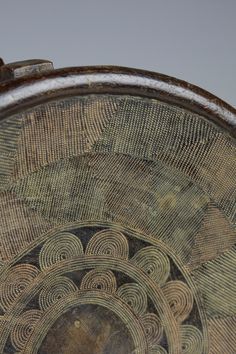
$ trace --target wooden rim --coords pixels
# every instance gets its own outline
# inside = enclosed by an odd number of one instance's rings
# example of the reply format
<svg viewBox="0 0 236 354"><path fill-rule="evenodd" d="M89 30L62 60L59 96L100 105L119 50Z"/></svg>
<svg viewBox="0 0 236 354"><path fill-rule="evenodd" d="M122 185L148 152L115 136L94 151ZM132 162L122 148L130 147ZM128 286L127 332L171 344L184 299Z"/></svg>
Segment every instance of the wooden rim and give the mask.
<svg viewBox="0 0 236 354"><path fill-rule="evenodd" d="M142 70L123 67L107 66L95 66L91 67L75 67L58 69L39 74L4 82L0 84L0 120L10 115L44 102L69 96L93 94L109 94L128 95L152 98L187 109L192 112L199 114L212 121L228 132L231 136L236 137L236 109L212 94L196 86L175 78L161 74Z"/></svg>

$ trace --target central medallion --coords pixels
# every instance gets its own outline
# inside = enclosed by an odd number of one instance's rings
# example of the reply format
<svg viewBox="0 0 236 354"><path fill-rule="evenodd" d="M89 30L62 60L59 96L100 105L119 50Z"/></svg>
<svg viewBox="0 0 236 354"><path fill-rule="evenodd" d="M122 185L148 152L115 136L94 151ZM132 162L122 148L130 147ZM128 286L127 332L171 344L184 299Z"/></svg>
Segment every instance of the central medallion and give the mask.
<svg viewBox="0 0 236 354"><path fill-rule="evenodd" d="M134 352L134 343L125 325L120 318L111 311L104 307L96 305L80 305L82 306L73 308L60 317L51 328L43 342L41 347L38 352L40 354L58 354L59 351L62 354L111 354L125 354Z"/></svg>

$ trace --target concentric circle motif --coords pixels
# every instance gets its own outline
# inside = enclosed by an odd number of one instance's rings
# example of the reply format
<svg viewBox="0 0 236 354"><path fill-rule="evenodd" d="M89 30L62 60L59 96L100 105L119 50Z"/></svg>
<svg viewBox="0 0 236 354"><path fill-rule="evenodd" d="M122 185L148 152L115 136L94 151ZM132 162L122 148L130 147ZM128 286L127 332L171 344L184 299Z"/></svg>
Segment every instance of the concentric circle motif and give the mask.
<svg viewBox="0 0 236 354"><path fill-rule="evenodd" d="M27 255L22 256L17 263L5 271L2 278L0 298L2 313L1 321L9 324L1 333L0 345L4 353L18 352L28 354L62 353L105 354L109 353L118 354L207 354L204 342L205 332L204 321L191 279L186 272L181 272L181 265L176 263L167 249L160 244L145 241L142 235L109 227L96 225L79 227L52 235L36 246L38 251L38 261L33 265L25 263Z"/></svg>
<svg viewBox="0 0 236 354"><path fill-rule="evenodd" d="M6 310L11 307L14 303L20 296L21 294L30 284L37 276L39 273L39 269L31 264L19 264L6 271L5 276L2 281L0 285L0 304L3 310Z"/></svg>
<svg viewBox="0 0 236 354"><path fill-rule="evenodd" d="M27 342L29 338L35 327L39 321L42 315L41 311L35 310L31 310L24 312L22 315L16 322L11 333L11 340L13 347L17 350L23 350L27 344Z"/></svg>
<svg viewBox="0 0 236 354"><path fill-rule="evenodd" d="M71 259L74 257L81 256L83 253L83 247L80 240L67 232L68 233L62 233L51 239L49 239L43 248L40 253L39 259L39 263L42 270L46 269L56 263L65 260Z"/></svg>
<svg viewBox="0 0 236 354"><path fill-rule="evenodd" d="M72 293L77 291L78 290L76 286L73 281L68 278L64 276L59 276L61 277L56 277L51 280L49 284L44 284L43 288L40 293L39 298L39 305L41 309L45 311L46 310L53 304L61 299L64 299Z"/></svg>
<svg viewBox="0 0 236 354"><path fill-rule="evenodd" d="M188 317L192 310L193 306L194 298L193 300L193 295L190 290L186 284L180 281L171 281L166 284L165 284L163 288L163 292L175 317L179 322L183 322Z"/></svg>
<svg viewBox="0 0 236 354"><path fill-rule="evenodd" d="M136 253L132 259L133 263L142 269L142 270L156 281L158 281L160 285L164 284L168 277L170 272L170 263L168 257L163 253L155 247L150 246L142 249Z"/></svg>
<svg viewBox="0 0 236 354"><path fill-rule="evenodd" d="M116 290L116 279L114 275L111 271L107 271L99 270L95 269L87 273L82 280L80 288L83 290L99 290L111 293L114 293Z"/></svg>

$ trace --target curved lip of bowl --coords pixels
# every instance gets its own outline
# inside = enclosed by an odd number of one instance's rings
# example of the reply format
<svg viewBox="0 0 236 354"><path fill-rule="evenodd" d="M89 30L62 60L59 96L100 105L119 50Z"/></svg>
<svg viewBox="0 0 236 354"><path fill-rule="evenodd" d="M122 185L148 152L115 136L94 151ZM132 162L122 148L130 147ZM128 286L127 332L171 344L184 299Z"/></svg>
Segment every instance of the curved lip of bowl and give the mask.
<svg viewBox="0 0 236 354"><path fill-rule="evenodd" d="M144 70L125 67L113 66L84 66L80 67L71 67L52 70L41 73L7 81L0 83L0 120L34 106L52 100L75 96L94 94L102 94L127 95L151 98L186 109L192 112L200 115L215 123L226 131L230 135L235 138L236 136L236 109L231 106L227 103L205 90L187 82L173 77L158 73Z"/></svg>

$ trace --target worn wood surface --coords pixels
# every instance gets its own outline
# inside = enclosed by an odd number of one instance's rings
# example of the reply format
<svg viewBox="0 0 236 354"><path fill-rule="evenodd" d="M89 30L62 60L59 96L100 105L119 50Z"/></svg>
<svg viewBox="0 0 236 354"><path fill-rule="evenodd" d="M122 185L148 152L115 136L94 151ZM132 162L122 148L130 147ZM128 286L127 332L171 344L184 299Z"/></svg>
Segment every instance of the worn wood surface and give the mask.
<svg viewBox="0 0 236 354"><path fill-rule="evenodd" d="M73 68L37 73L22 69L23 77L2 82L0 86L0 291L0 353L53 354L235 354L236 340L236 183L235 109L220 100L196 87L162 75L124 68Z"/></svg>
<svg viewBox="0 0 236 354"><path fill-rule="evenodd" d="M161 74L147 71L123 67L103 66L93 67L79 67L58 69L37 75L30 76L9 82L0 85L0 118L6 115L26 108L42 102L67 96L82 95L98 93L111 94L126 94L157 99L172 104L182 107L199 114L215 122L235 136L236 122L236 109L226 103L217 97L198 87L181 80Z"/></svg>
<svg viewBox="0 0 236 354"><path fill-rule="evenodd" d="M37 74L44 73L53 69L53 67L52 62L44 60L29 60L16 62L8 64L4 64L4 62L0 60L0 82L3 82L15 79L28 77L32 75Z"/></svg>

